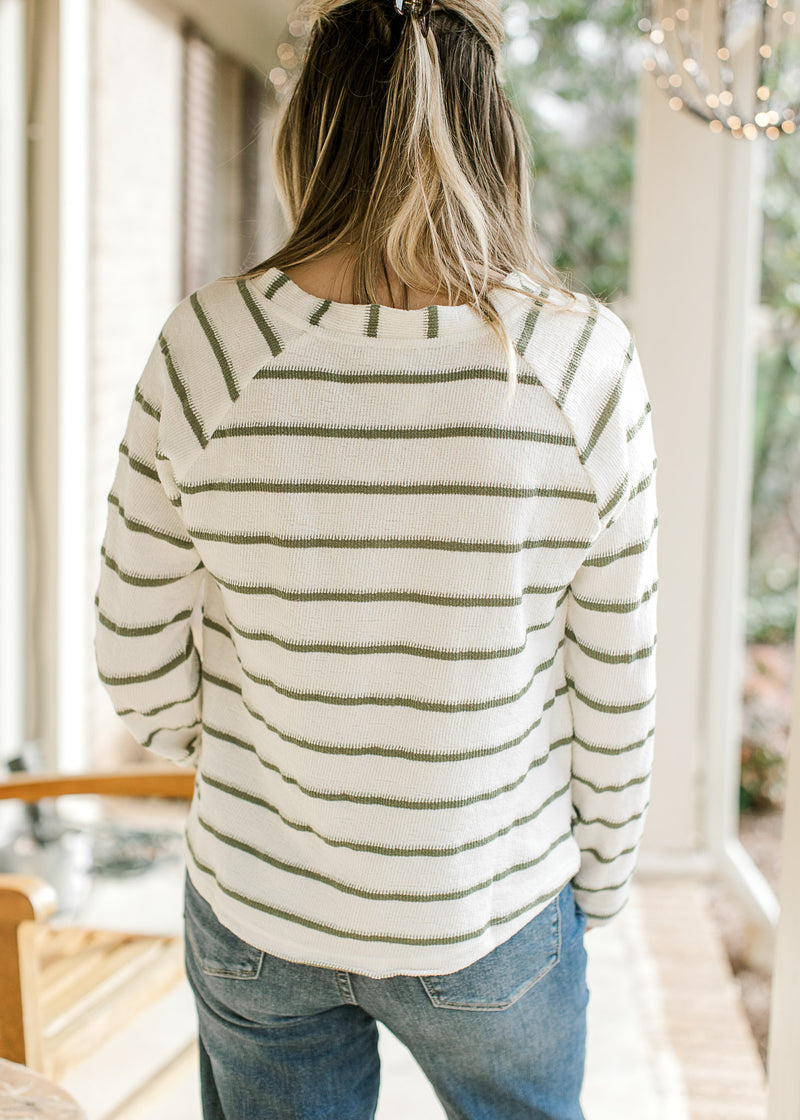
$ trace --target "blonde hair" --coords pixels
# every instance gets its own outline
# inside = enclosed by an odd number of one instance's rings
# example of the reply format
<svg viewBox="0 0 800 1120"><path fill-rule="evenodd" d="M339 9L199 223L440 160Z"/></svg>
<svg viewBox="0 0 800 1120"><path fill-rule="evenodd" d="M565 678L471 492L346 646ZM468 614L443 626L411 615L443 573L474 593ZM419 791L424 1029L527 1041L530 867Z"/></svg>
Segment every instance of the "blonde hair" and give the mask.
<svg viewBox="0 0 800 1120"><path fill-rule="evenodd" d="M311 0L303 9L310 24L310 38L303 65L275 135L275 180L293 230L281 250L246 274L251 277L275 266L283 270L314 260L337 246L353 253L352 303L377 303L378 285L391 268L407 291L446 292L449 303L469 303L497 333L509 361L509 385L516 384L516 350L490 297L493 289L505 286L509 272L523 272L565 293L566 287L541 257L535 243L530 206L526 134L501 85L498 72L505 30L498 0L435 0L427 38L417 18L397 16L392 0Z"/></svg>

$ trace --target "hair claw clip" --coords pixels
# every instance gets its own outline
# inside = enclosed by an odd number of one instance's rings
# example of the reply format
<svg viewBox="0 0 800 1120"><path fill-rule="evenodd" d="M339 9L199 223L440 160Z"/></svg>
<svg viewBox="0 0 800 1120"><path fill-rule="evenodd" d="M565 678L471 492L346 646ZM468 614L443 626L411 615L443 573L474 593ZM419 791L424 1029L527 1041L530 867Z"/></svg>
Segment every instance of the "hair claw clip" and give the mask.
<svg viewBox="0 0 800 1120"><path fill-rule="evenodd" d="M410 16L418 20L422 31L423 37L427 38L430 22L430 16L433 0L394 0L394 5L398 14L404 16Z"/></svg>

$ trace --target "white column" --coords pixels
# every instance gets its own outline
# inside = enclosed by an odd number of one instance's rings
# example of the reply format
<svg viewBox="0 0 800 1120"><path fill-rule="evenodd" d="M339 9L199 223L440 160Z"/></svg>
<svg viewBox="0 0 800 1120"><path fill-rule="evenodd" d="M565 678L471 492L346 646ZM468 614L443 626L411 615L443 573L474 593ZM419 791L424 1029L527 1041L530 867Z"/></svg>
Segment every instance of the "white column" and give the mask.
<svg viewBox="0 0 800 1120"><path fill-rule="evenodd" d="M769 1082L768 1099L768 1120L798 1120L800 1116L800 926L800 640L796 639L793 690L793 706L789 753L788 784L783 824L780 920L778 924L775 962L772 979L771 1012L768 1063Z"/></svg>
<svg viewBox="0 0 800 1120"><path fill-rule="evenodd" d="M638 133L631 265L632 323L652 403L659 472L660 539L659 544L660 591L656 754L652 798L645 839L648 858L682 860L704 848L705 713L707 708L709 656L713 647L708 630L714 510L712 440L718 411L717 372L720 360L718 318L723 292L723 225L721 217L728 191L725 137L711 135L698 122L672 111L650 75L643 75Z"/></svg>
<svg viewBox="0 0 800 1120"><path fill-rule="evenodd" d="M673 112L649 75L643 76L634 213L632 267L633 325L651 397L659 465L661 605L658 656L659 686L655 773L643 864L688 866L692 855L710 855L740 893L755 920L768 929L778 913L773 894L737 839L741 700L749 512L755 318L760 276L760 168L763 152L754 144L711 133L702 123L682 112Z"/></svg>
<svg viewBox="0 0 800 1120"><path fill-rule="evenodd" d="M0 213L0 763L18 754L25 736L25 550L26 407L25 232L26 226L25 63L25 0L0 0Z"/></svg>
<svg viewBox="0 0 800 1120"><path fill-rule="evenodd" d="M753 418L758 322L754 312L759 303L763 233L762 208L766 142L735 141L726 136L727 191L723 209L722 282L718 312L719 358L716 374L716 405L711 446L713 457L712 492L713 513L711 566L708 587L707 700L705 718L707 753L705 804L708 842L719 868L748 908L753 923L748 950L752 963L767 968L771 960L778 907L774 892L738 838L747 575L752 477Z"/></svg>
<svg viewBox="0 0 800 1120"><path fill-rule="evenodd" d="M90 364L88 322L89 288L90 126L90 55L91 0L61 0L59 15L59 392L58 411L58 551L57 752L59 769L82 770L87 759L86 666L91 611L85 595L88 584L88 498L89 374Z"/></svg>

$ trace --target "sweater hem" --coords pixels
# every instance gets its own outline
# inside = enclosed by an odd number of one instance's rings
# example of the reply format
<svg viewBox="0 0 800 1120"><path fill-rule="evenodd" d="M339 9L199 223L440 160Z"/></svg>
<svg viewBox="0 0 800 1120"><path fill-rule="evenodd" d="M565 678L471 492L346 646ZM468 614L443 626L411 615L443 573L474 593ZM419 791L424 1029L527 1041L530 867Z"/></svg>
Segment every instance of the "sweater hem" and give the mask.
<svg viewBox="0 0 800 1120"><path fill-rule="evenodd" d="M578 855L562 869L551 889L543 888L545 897L519 915L493 927L500 936L484 941L487 932L471 941L472 946L480 944L481 952L451 952L443 957L439 946L421 946L415 951L405 944L392 951L382 943L383 952L369 952L369 943L359 939L357 952L347 952L347 940L295 926L284 937L273 929L269 937L264 937L264 929L242 922L234 907L226 904L225 894L216 888L214 878L201 872L186 846L186 867L193 886L213 910L218 920L236 936L258 950L292 963L347 972L373 979L384 979L396 976L431 976L452 974L472 965L512 937L552 903L578 870ZM442 939L448 935L441 931Z"/></svg>

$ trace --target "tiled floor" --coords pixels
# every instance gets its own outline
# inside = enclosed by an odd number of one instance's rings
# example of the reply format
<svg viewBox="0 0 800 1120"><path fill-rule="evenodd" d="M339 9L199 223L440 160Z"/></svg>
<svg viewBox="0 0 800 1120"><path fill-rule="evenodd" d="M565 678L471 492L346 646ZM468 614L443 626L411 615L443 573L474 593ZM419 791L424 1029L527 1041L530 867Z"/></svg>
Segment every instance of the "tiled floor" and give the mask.
<svg viewBox="0 0 800 1120"><path fill-rule="evenodd" d="M586 1120L765 1120L763 1073L738 999L737 990L707 910L703 885L693 880L640 880L629 906L612 925L588 933L590 1003L586 1084L583 1099ZM65 1085L84 1105L91 1120L100 1118L99 1099L111 1086L121 1092L131 1052L143 1061L149 1048L156 1057L163 1038L193 1031L193 1009L186 993L179 993L168 1009L162 1010L142 1029L144 1042L132 1041L97 1057L65 1081ZM97 889L83 918L85 924L101 924L112 913L117 928L180 928L180 872L173 866L137 881ZM443 1120L444 1114L431 1089L406 1050L387 1033L382 1034L383 1084L377 1120ZM199 1120L200 1113L196 1076L191 1066L158 1105L151 1104L138 1120Z"/></svg>

